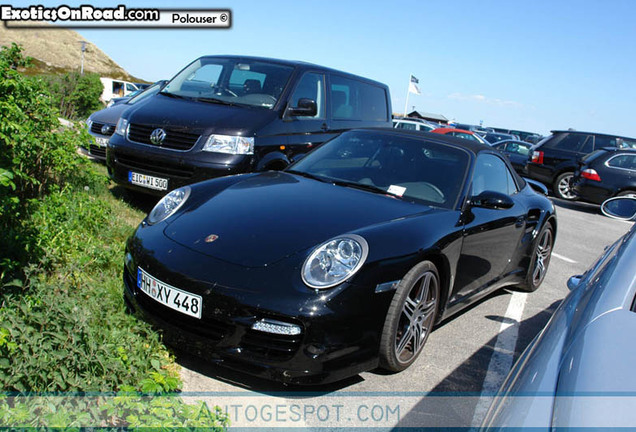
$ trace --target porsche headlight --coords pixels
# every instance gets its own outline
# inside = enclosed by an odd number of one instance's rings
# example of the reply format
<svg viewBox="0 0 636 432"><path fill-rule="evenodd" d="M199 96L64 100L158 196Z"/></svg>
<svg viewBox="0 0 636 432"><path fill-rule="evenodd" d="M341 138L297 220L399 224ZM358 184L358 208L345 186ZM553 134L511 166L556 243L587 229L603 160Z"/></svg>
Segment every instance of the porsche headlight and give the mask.
<svg viewBox="0 0 636 432"><path fill-rule="evenodd" d="M116 126L116 128L115 133L124 136L126 136L129 123L127 119L121 118L120 118Z"/></svg>
<svg viewBox="0 0 636 432"><path fill-rule="evenodd" d="M321 289L332 287L341 283L355 274L363 266L368 254L368 245L365 239L359 235L347 234L328 241L316 247L306 260L302 268L302 278L305 284L312 288Z"/></svg>
<svg viewBox="0 0 636 432"><path fill-rule="evenodd" d="M239 155L240 154L254 154L254 137L248 137L225 135L219 135L213 134L207 140L202 150L204 151L222 153Z"/></svg>
<svg viewBox="0 0 636 432"><path fill-rule="evenodd" d="M150 225L163 221L171 216L185 203L189 196L191 191L190 187L186 186L185 187L179 188L172 191L163 197L156 205L149 214L147 218L147 223Z"/></svg>

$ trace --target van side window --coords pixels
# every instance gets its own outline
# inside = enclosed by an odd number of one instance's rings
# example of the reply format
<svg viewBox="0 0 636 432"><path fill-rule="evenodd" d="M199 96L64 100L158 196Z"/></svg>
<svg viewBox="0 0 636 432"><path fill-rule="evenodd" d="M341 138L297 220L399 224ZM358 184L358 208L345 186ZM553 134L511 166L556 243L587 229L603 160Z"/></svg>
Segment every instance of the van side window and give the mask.
<svg viewBox="0 0 636 432"><path fill-rule="evenodd" d="M296 117L299 119L325 119L325 94L324 75L316 73L308 72L303 75L290 100L290 106L297 107L300 99L305 98L315 101L317 106L317 113L314 117L302 116Z"/></svg>
<svg viewBox="0 0 636 432"><path fill-rule="evenodd" d="M387 102L387 96L384 89L376 86L336 75L331 75L331 100L332 118L335 120L352 120L375 121L383 121L388 119Z"/></svg>

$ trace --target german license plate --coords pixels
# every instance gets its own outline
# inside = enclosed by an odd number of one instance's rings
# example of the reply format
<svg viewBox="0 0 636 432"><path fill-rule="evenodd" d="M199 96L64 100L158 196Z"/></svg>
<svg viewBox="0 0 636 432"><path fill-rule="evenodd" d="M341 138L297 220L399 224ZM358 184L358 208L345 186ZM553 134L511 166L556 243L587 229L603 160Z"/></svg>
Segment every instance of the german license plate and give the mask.
<svg viewBox="0 0 636 432"><path fill-rule="evenodd" d="M138 173L130 171L129 174L129 182L136 185L152 189L159 190L167 190L168 186L168 179L161 178L143 174Z"/></svg>
<svg viewBox="0 0 636 432"><path fill-rule="evenodd" d="M96 144L100 147L107 147L109 140L110 139L105 138L95 137Z"/></svg>
<svg viewBox="0 0 636 432"><path fill-rule="evenodd" d="M139 289L156 301L174 310L196 318L201 318L202 301L202 297L177 288L160 281L139 267L137 275L137 285Z"/></svg>

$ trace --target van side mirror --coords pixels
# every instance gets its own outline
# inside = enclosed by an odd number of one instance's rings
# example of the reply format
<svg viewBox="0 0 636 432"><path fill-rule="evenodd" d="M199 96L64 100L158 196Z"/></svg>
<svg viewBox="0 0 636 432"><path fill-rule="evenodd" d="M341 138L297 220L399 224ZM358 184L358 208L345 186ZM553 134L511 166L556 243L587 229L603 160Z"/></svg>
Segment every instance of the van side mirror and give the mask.
<svg viewBox="0 0 636 432"><path fill-rule="evenodd" d="M505 194L499 192L491 191L484 191L478 195L471 198L470 202L473 207L478 207L490 209L508 209L514 206L514 202L511 197Z"/></svg>
<svg viewBox="0 0 636 432"><path fill-rule="evenodd" d="M311 117L317 115L317 105L315 101L311 99L305 98L300 98L298 102L298 106L294 107L289 107L287 110L287 114L291 116L306 116Z"/></svg>

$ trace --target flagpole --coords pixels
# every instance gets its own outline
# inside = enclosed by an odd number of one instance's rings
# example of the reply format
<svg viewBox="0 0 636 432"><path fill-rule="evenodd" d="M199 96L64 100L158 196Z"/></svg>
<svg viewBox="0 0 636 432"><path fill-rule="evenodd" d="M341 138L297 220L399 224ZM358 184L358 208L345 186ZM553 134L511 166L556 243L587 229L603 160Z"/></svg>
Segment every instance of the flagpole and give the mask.
<svg viewBox="0 0 636 432"><path fill-rule="evenodd" d="M411 77L413 75L410 75L409 78L409 83L407 87L407 95L405 105L404 113L404 117L407 117L407 112L409 93L410 93Z"/></svg>

